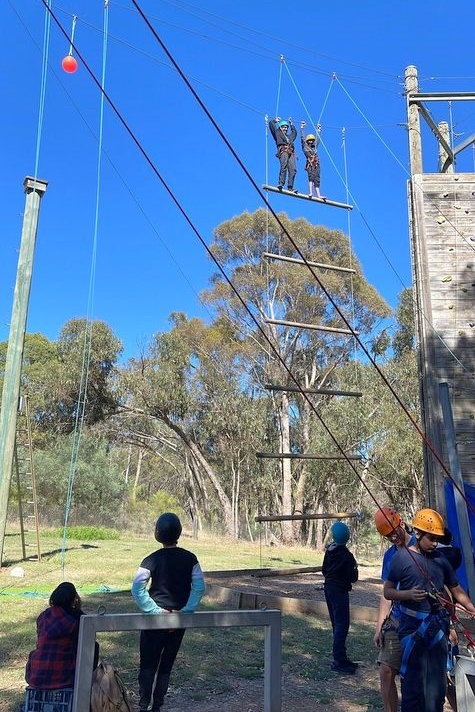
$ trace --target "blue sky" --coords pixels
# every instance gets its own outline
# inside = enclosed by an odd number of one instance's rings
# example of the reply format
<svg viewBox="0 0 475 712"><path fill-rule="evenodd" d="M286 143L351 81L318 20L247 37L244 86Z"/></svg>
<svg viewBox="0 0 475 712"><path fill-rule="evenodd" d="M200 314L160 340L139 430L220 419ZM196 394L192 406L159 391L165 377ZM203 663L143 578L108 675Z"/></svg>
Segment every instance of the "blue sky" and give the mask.
<svg viewBox="0 0 475 712"><path fill-rule="evenodd" d="M421 91L473 91L475 72L473 57L473 4L462 0L451 17L446 3L409 0L330 4L301 4L252 2L226 3L210 0L193 3L143 0L140 6L257 183L276 183L278 166L272 141L266 137L265 116L275 114L322 123L322 194L346 203L345 170L354 209L352 213L270 193L271 206L293 218L303 216L311 222L350 232L354 249L367 277L393 306L401 289L411 281L406 192L408 156L403 78L406 65L417 65ZM39 114L45 10L42 0L4 0L0 7L2 113L0 117L0 213L2 224L0 251L0 340L7 339L25 199L22 186L25 175L33 175L38 155L38 176L50 182L42 202L27 331L39 331L54 340L68 318L87 316L105 320L124 343L126 357L137 353L153 332L168 329L168 315L175 310L208 318L198 298L214 269L204 249L109 106L105 104L102 123L103 156L98 185L98 154L101 104L99 91L81 63L77 74L67 75L60 66L70 47L55 23L51 21L44 111ZM262 206L261 199L131 3L110 1L106 16L102 0L52 1L53 12L69 34L76 13L75 45L99 79L104 68L106 91L208 245L214 228L226 219ZM475 105L469 102L429 104L434 119L451 121L458 143L475 131ZM437 170L437 147L428 129L423 131L424 171ZM474 154L471 148L460 156L457 171L474 171ZM301 158L295 186L307 192L304 162ZM93 304L88 308L90 274L94 263Z"/></svg>

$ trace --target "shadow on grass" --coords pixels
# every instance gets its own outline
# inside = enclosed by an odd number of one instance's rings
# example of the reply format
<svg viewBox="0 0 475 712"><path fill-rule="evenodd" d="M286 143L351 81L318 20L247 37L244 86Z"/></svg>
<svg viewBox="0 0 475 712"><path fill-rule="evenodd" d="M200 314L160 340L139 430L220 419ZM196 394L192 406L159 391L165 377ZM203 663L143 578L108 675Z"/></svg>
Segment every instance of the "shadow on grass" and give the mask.
<svg viewBox="0 0 475 712"><path fill-rule="evenodd" d="M80 546L68 547L64 549L62 548L58 548L48 551L41 553L41 559L46 561L53 558L59 554L65 554L71 551L78 550L98 549L99 547L97 545L87 544L81 544ZM33 557L27 557L27 559L21 558L5 560L3 563L4 568L17 565L27 561L35 560L36 557L32 556Z"/></svg>

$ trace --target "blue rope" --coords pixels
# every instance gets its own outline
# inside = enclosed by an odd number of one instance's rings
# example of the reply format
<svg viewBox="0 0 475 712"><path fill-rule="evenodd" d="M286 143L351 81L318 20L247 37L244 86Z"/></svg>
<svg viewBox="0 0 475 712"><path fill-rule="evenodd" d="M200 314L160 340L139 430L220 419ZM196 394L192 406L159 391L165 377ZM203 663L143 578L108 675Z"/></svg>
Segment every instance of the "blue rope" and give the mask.
<svg viewBox="0 0 475 712"><path fill-rule="evenodd" d="M51 14L49 10L52 0L47 0L48 7L45 11L42 57L42 64L40 88L39 109L38 115L37 134L34 175L35 180L38 176L39 160L42 134L46 92L46 84L49 52L51 19Z"/></svg>
<svg viewBox="0 0 475 712"><path fill-rule="evenodd" d="M277 93L276 108L275 117L279 117L279 111L280 97L282 78L282 74L284 62L285 61L283 55L281 55L280 62L280 66L279 77Z"/></svg>

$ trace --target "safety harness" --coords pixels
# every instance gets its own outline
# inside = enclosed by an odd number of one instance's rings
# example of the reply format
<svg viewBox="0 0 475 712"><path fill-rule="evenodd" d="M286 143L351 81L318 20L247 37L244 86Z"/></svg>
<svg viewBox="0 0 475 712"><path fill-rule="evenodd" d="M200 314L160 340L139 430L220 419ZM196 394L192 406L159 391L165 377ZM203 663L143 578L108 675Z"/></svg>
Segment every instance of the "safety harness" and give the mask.
<svg viewBox="0 0 475 712"><path fill-rule="evenodd" d="M319 158L317 153L312 153L312 154L306 156L307 160L306 163L305 170L314 169L318 168L320 164Z"/></svg>
<svg viewBox="0 0 475 712"><path fill-rule="evenodd" d="M435 646L445 635L445 629L446 617L439 611L435 613L429 612L416 611L400 604L400 612L409 616L420 620L421 622L418 628L413 632L400 639L402 651L402 659L400 669L400 676L404 677L408 665L409 659L416 642L422 640L428 649ZM428 632L431 624L435 622L439 624L439 629L433 634L429 635Z"/></svg>
<svg viewBox="0 0 475 712"><path fill-rule="evenodd" d="M281 158L279 157L283 154L281 153L286 153L293 154L295 150L294 145L289 143L287 144L281 144L278 148L278 152L277 157Z"/></svg>

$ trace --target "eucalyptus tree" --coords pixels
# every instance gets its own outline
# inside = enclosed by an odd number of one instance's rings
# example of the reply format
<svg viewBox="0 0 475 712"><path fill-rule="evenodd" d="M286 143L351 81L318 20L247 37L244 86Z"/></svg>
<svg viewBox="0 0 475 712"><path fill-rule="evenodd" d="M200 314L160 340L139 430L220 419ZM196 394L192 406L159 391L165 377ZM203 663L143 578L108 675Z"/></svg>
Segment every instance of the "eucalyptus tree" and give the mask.
<svg viewBox="0 0 475 712"><path fill-rule="evenodd" d="M72 435L58 436L46 448L35 450L35 460L37 480L37 493L42 525L59 525L65 522L67 507L69 511L69 524L92 523L119 527L125 522L127 485L124 476L120 453L117 448L111 447L109 442L99 434L90 429L83 433L77 459L73 469L71 465ZM68 491L71 495L71 502L67 501Z"/></svg>
<svg viewBox="0 0 475 712"><path fill-rule="evenodd" d="M364 396L353 404L344 399L334 399L326 415L335 433L342 431L353 434L353 448L360 452L366 463L364 469L356 475L350 493L357 508L372 517L376 503L392 505L409 515L419 508L423 501L423 453L422 440L410 419L420 424L419 382L414 339L414 308L411 289L406 289L401 292L394 314L396 323L384 327L374 340L378 347L372 349L374 356L378 353L378 371L370 362L358 363L356 370L358 385ZM339 371L340 388L348 388L355 378L355 364L349 364ZM392 391L396 392L400 401L396 400ZM393 335L388 344L388 336L392 331Z"/></svg>
<svg viewBox="0 0 475 712"><path fill-rule="evenodd" d="M160 457L172 459L188 501L181 504L197 517L204 517L209 525L221 528L229 535L237 537L248 515L256 464L254 454L263 421L260 410L246 384L245 356L246 344L230 332L228 324L219 320L208 326L198 319L189 320L182 314L173 314L170 332L156 334L143 354L131 360L123 370L121 382L124 395L122 415L129 418L130 437L134 437L129 415L148 417L152 421L149 430L156 433L154 452Z"/></svg>
<svg viewBox="0 0 475 712"><path fill-rule="evenodd" d="M92 425L103 420L114 410L116 403L114 388L115 369L122 350L121 342L105 322L82 319L72 319L64 324L56 341L51 341L41 334L26 334L21 379L21 394L29 396L35 431L44 433L45 439L56 434L67 434L73 430L80 419L87 425ZM6 342L0 345L0 369L6 353Z"/></svg>
<svg viewBox="0 0 475 712"><path fill-rule="evenodd" d="M348 237L339 231L313 225L303 218L292 221L283 213L275 220L262 209L251 214L246 212L217 226L211 247L214 257L228 276L226 280L220 271L213 276L211 286L203 297L214 310L217 318L229 324L229 330L252 347L252 356L249 360L249 378L262 387L267 384L315 389L331 385L336 379L336 367L347 362L354 352L353 338L346 333L326 330L350 328L359 332L363 339L368 338L376 322L388 314L388 307L376 290L365 280L359 263L351 252ZM275 392L274 397L276 420L273 442L261 444L274 451L308 453L310 445L313 422L322 405L319 401L315 404L300 396L285 392ZM280 492L280 514L289 514L296 509L305 510L307 501L314 501L307 493L308 465L302 460L292 472L291 459L282 459L274 471L281 477ZM276 254L295 260L302 260L351 269L355 272L316 268L265 257L265 253ZM294 538L294 527L285 521L282 526L284 541L291 542ZM324 327L317 330L278 323L287 322ZM292 432L298 430L300 442L296 446L292 439ZM322 454L326 443L311 444Z"/></svg>

